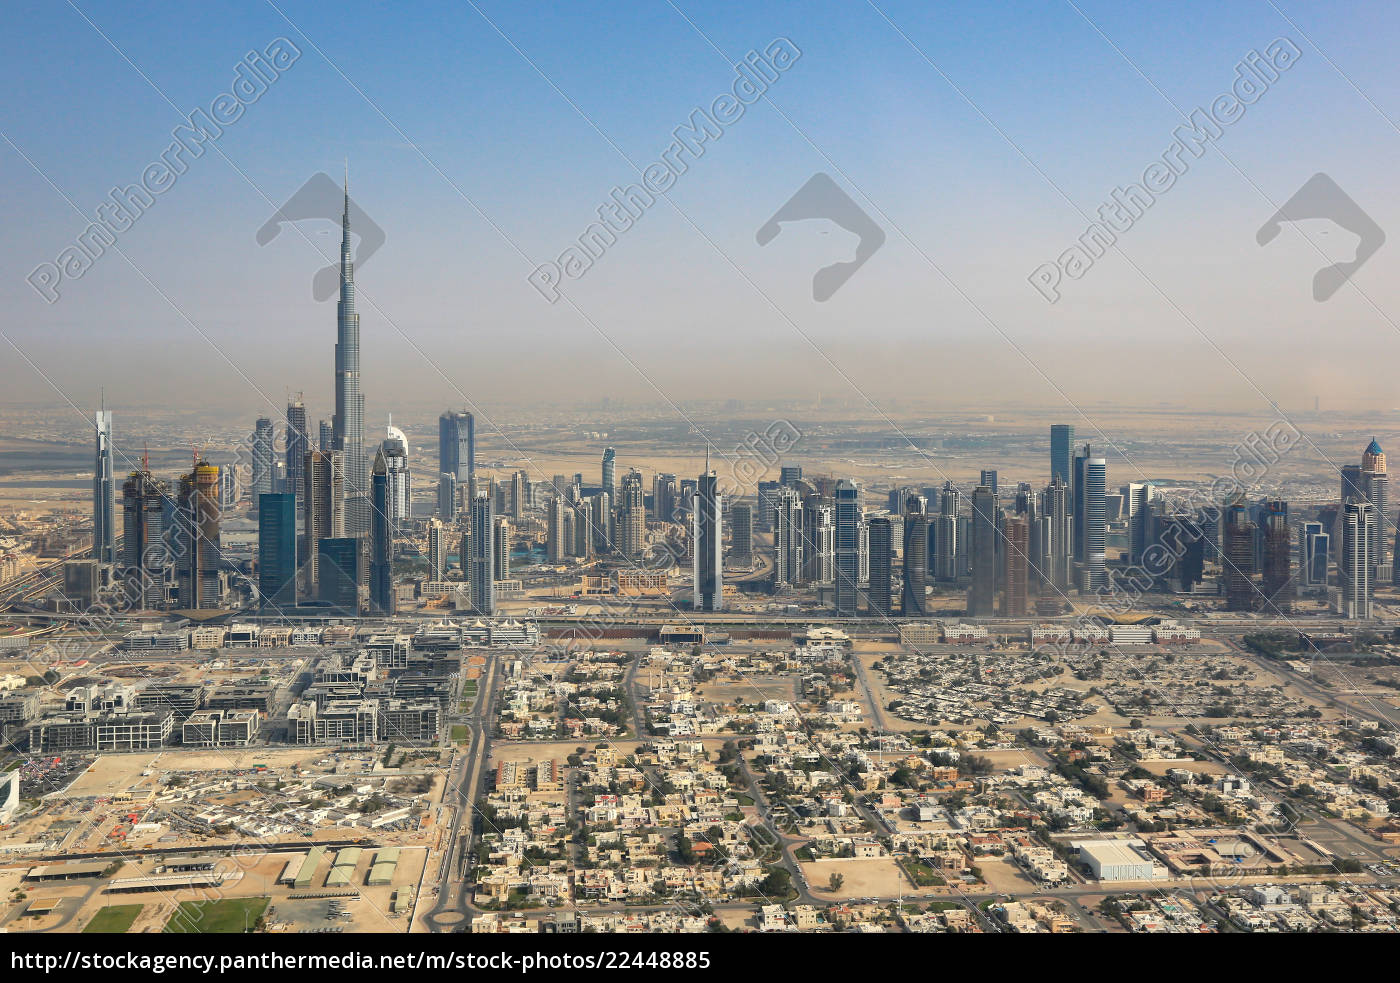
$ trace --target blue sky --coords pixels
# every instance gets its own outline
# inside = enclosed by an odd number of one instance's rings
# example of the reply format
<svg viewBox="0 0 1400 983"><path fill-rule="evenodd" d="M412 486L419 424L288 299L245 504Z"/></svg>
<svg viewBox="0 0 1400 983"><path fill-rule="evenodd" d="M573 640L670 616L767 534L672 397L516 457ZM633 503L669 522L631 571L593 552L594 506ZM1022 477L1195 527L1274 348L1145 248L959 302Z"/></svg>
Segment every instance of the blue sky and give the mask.
<svg viewBox="0 0 1400 983"><path fill-rule="evenodd" d="M1392 405L1383 374L1356 373L1355 351L1384 364L1400 353L1400 307L1390 242L1329 302L1314 302L1309 284L1327 240L1290 235L1260 249L1253 233L1313 172L1326 172L1384 228L1400 229L1392 178L1400 161L1400 95L1392 50L1400 9L1384 3L744 3L165 4L139 7L85 1L7 5L11 49L0 65L6 100L0 119L0 176L8 189L0 325L58 389L82 404L101 383L115 402L149 399L151 371L184 376L197 365L200 391L238 406L287 389L306 389L314 417L329 403L335 305L312 300L310 278L337 250L335 230L309 222L259 248L254 232L314 172L337 173L348 155L356 201L386 230L387 244L359 273L367 392L373 410L520 396L538 385L563 398L793 395L814 388L833 395L1038 403L1187 399L1236 406ZM1084 231L1083 216L1164 152L1181 117L1231 88L1239 60L1281 37L1292 38L1302 57L1207 151L1093 269L1050 306L1026 279ZM658 157L678 125L733 84L733 61L785 37L802 56L606 254L552 306L525 283L533 265L553 258L582 232L609 191ZM137 181L185 114L228 91L239 59L283 36L302 54L217 143L152 207L109 253L47 305L24 279L73 240L111 187ZM812 300L811 272L850 253L853 240L826 222L801 223L761 248L754 231L816 171L826 171L887 232L885 246L827 303ZM11 398L44 398L49 384L11 359Z"/></svg>

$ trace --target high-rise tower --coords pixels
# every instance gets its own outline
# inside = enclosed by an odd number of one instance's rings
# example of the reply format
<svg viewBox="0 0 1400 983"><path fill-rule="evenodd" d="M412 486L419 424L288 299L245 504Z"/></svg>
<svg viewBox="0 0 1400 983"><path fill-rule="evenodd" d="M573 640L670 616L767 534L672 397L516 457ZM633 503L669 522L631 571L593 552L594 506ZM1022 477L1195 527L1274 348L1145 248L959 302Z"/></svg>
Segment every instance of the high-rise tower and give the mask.
<svg viewBox="0 0 1400 983"><path fill-rule="evenodd" d="M299 503L303 494L305 457L310 447L306 409L302 394L298 393L289 398L286 413L285 453L286 471L286 485L282 490L292 493Z"/></svg>
<svg viewBox="0 0 1400 983"><path fill-rule="evenodd" d="M112 437L112 413L103 409L95 413L95 454L93 488L93 541L92 556L99 564L116 564L116 539L115 482Z"/></svg>
<svg viewBox="0 0 1400 983"><path fill-rule="evenodd" d="M640 471L632 469L623 477L620 494L617 504L617 546L624 556L633 559L641 559L643 552L646 530L646 518L642 478Z"/></svg>
<svg viewBox="0 0 1400 983"><path fill-rule="evenodd" d="M396 608L392 572L393 548L393 515L391 475L385 450L382 446L376 456L371 475L371 513L369 599L371 612L380 615L392 615ZM388 438L384 444L399 443L398 438ZM402 474L407 475L406 466Z"/></svg>
<svg viewBox="0 0 1400 983"><path fill-rule="evenodd" d="M180 607L188 609L213 609L220 606L221 594L219 582L220 544L219 468L205 461L197 461L192 471L179 479L175 534L176 570Z"/></svg>
<svg viewBox="0 0 1400 983"><path fill-rule="evenodd" d="M723 497L719 490L717 474L709 466L707 453L706 472L699 476L692 517L692 531L694 551L694 611L722 611L722 555Z"/></svg>
<svg viewBox="0 0 1400 983"><path fill-rule="evenodd" d="M340 263L340 294L337 311L337 339L335 347L335 410L332 423L333 449L342 452L344 457L346 534L351 537L369 534L370 511L367 461L364 443L364 399L361 388L360 325L354 301L353 262L351 257L348 182L347 169L342 220L342 241Z"/></svg>
<svg viewBox="0 0 1400 983"><path fill-rule="evenodd" d="M859 553L859 534L861 522L861 512L857 487L854 482L844 479L837 483L835 494L835 604L837 617L853 617L858 613Z"/></svg>
<svg viewBox="0 0 1400 983"><path fill-rule="evenodd" d="M1051 479L1058 477L1068 486L1072 482L1071 465L1071 449L1074 442L1075 429L1072 425L1057 424L1051 426Z"/></svg>

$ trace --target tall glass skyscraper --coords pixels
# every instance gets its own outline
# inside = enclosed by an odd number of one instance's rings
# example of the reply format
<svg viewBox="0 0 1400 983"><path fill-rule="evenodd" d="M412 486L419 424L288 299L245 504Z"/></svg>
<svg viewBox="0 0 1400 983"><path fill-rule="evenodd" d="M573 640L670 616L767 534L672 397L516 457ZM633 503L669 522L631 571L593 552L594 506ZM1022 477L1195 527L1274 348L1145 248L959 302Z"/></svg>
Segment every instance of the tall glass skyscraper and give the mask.
<svg viewBox="0 0 1400 983"><path fill-rule="evenodd" d="M376 456L371 476L370 584L370 610L379 615L392 615L395 610L392 571L392 511L389 467L382 447Z"/></svg>
<svg viewBox="0 0 1400 983"><path fill-rule="evenodd" d="M857 487L853 482L843 479L837 483L835 494L835 612L838 617L854 617L858 612L859 554L859 541L861 514Z"/></svg>
<svg viewBox="0 0 1400 983"><path fill-rule="evenodd" d="M267 493L258 499L258 563L257 580L260 608L264 610L283 611L295 607L297 602L297 562L296 493Z"/></svg>
<svg viewBox="0 0 1400 983"><path fill-rule="evenodd" d="M337 339L335 347L335 410L332 423L333 449L343 452L345 481L345 522L347 535L351 537L369 534L370 511L368 477L368 465L364 443L364 400L360 384L360 324L354 301L353 264L351 257L348 182L347 172L342 220L342 241L340 261L341 280L337 314Z"/></svg>
<svg viewBox="0 0 1400 983"><path fill-rule="evenodd" d="M272 419L263 417L256 421L252 441L251 472L251 489L255 508L259 495L274 492L273 463L275 435Z"/></svg>
<svg viewBox="0 0 1400 983"><path fill-rule="evenodd" d="M1071 451L1074 441L1075 431L1073 425L1051 425L1051 480L1058 476L1067 486L1072 483L1071 466Z"/></svg>
<svg viewBox="0 0 1400 983"><path fill-rule="evenodd" d="M447 410L439 416L439 473L451 473L457 481L468 487L468 495L475 495L470 483L475 474L474 418L471 412Z"/></svg>
<svg viewBox="0 0 1400 983"><path fill-rule="evenodd" d="M708 467L708 454L706 472L699 477L692 516L692 530L694 549L694 610L699 611L719 611L723 609L722 592L722 553L723 499L719 490L717 474Z"/></svg>
<svg viewBox="0 0 1400 983"><path fill-rule="evenodd" d="M286 411L285 455L286 468L285 490L294 494L299 500L303 492L303 477L306 453L310 450L306 406L299 392L289 400Z"/></svg>
<svg viewBox="0 0 1400 983"><path fill-rule="evenodd" d="M469 544L470 554L468 574L472 604L477 614L489 616L495 614L494 563L494 542L495 528L493 502L490 495L479 495L471 500L469 516Z"/></svg>
<svg viewBox="0 0 1400 983"><path fill-rule="evenodd" d="M104 409L95 413L95 454L93 488L93 540L92 557L102 564L113 564L117 562L115 529L116 525L115 482L112 437L112 413Z"/></svg>

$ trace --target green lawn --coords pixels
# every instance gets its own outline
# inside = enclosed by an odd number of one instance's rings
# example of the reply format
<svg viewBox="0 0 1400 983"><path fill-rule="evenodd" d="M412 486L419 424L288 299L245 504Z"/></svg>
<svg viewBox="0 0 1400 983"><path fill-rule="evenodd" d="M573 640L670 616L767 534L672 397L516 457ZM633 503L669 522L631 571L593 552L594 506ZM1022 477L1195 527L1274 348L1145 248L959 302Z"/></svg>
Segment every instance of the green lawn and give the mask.
<svg viewBox="0 0 1400 983"><path fill-rule="evenodd" d="M256 898L228 899L205 901L182 902L163 930L168 933L189 934L241 933L251 929L266 908L270 898Z"/></svg>
<svg viewBox="0 0 1400 983"><path fill-rule="evenodd" d="M107 906L99 910L83 930L84 933L105 934L121 934L127 932L144 907L141 903L131 905Z"/></svg>
<svg viewBox="0 0 1400 983"><path fill-rule="evenodd" d="M451 737L454 742L460 744L466 744L469 740L469 731L467 726L463 725L454 725L451 730Z"/></svg>

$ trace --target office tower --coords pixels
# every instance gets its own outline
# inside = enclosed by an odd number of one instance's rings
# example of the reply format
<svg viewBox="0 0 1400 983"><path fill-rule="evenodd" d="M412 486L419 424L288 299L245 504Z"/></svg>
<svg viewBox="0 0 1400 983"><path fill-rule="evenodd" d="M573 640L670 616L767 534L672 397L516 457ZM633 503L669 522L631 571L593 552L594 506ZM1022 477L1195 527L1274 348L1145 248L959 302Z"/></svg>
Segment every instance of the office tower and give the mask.
<svg viewBox="0 0 1400 983"><path fill-rule="evenodd" d="M528 480L524 472L518 470L513 473L510 486L509 515L518 521L523 518L526 505Z"/></svg>
<svg viewBox="0 0 1400 983"><path fill-rule="evenodd" d="M835 592L835 612L837 617L855 617L858 613L859 549L861 514L858 489L853 481L843 479L837 482L835 493L834 570Z"/></svg>
<svg viewBox="0 0 1400 983"><path fill-rule="evenodd" d="M1071 449L1074 443L1075 429L1073 425L1056 424L1050 427L1051 449L1051 482L1058 476L1068 489L1072 482L1071 459Z"/></svg>
<svg viewBox="0 0 1400 983"><path fill-rule="evenodd" d="M123 538L120 556L122 575L133 603L142 608L154 609L164 606L166 598L165 574L168 558L166 543L165 503L168 496L166 484L154 478L143 462L142 470L132 472L123 485Z"/></svg>
<svg viewBox="0 0 1400 983"><path fill-rule="evenodd" d="M1292 571L1293 546L1291 529L1288 523L1288 503L1278 499L1269 499L1265 504L1262 512L1259 532L1262 543L1261 586L1263 595L1261 609L1273 614L1286 614L1290 611L1295 592Z"/></svg>
<svg viewBox="0 0 1400 983"><path fill-rule="evenodd" d="M626 557L633 560L641 558L645 546L646 520L642 475L637 469L631 469L622 480L616 507L617 521L616 547Z"/></svg>
<svg viewBox="0 0 1400 983"><path fill-rule="evenodd" d="M437 515L444 523L451 523L455 521L457 513L457 503L458 495L456 474L449 472L443 472L439 475L437 495Z"/></svg>
<svg viewBox="0 0 1400 983"><path fill-rule="evenodd" d="M858 575L860 584L868 585L870 572L869 563L869 527L864 515L864 509L862 508L862 517L859 524L858 543Z"/></svg>
<svg viewBox="0 0 1400 983"><path fill-rule="evenodd" d="M752 565L752 549L753 539L752 506L747 503L735 503L730 510L730 552L733 567L746 569Z"/></svg>
<svg viewBox="0 0 1400 983"><path fill-rule="evenodd" d="M1127 516L1129 535L1129 562L1136 564L1141 562L1148 543L1149 517L1148 506L1151 490L1147 483L1129 483L1123 487L1124 510Z"/></svg>
<svg viewBox="0 0 1400 983"><path fill-rule="evenodd" d="M322 420L318 422L318 440L317 449L323 452L329 452L333 450L334 438L333 428L329 422Z"/></svg>
<svg viewBox="0 0 1400 983"><path fill-rule="evenodd" d="M219 579L220 554L219 468L204 461L197 461L192 471L179 478L174 529L174 547L178 604L185 609L212 609L220 606L221 598Z"/></svg>
<svg viewBox="0 0 1400 983"><path fill-rule="evenodd" d="M273 462L273 473L272 488L274 492L282 492L288 488L286 479L287 475L285 461L280 458L275 458Z"/></svg>
<svg viewBox="0 0 1400 983"><path fill-rule="evenodd" d="M672 474L656 474L653 479L653 510L656 520L664 522L675 522L676 494L676 476Z"/></svg>
<svg viewBox="0 0 1400 983"><path fill-rule="evenodd" d="M769 532L773 531L773 523L776 511L777 491L781 486L780 482L770 481L760 481L757 486L756 501L757 499L756 528L761 531Z"/></svg>
<svg viewBox="0 0 1400 983"><path fill-rule="evenodd" d="M475 475L474 416L470 412L447 410L439 416L439 473L451 473L458 482L468 487Z"/></svg>
<svg viewBox="0 0 1400 983"><path fill-rule="evenodd" d="M1256 525L1248 519L1248 508L1238 499L1225 508L1222 558L1222 579L1224 584L1227 610L1248 611L1257 609L1260 598L1259 591L1253 583Z"/></svg>
<svg viewBox="0 0 1400 983"><path fill-rule="evenodd" d="M353 616L359 613L359 578L361 537L330 537L319 540L315 546L319 564L317 600L323 605L328 606L338 613Z"/></svg>
<svg viewBox="0 0 1400 983"><path fill-rule="evenodd" d="M1081 513L1080 523L1083 531L1084 541L1080 588L1084 592L1100 591L1106 586L1106 462L1105 458L1089 456L1078 459L1083 476L1083 496L1075 502L1076 511Z"/></svg>
<svg viewBox="0 0 1400 983"><path fill-rule="evenodd" d="M494 561L495 557L494 542L495 525L494 504L490 496L480 495L470 501L468 518L470 529L468 574L472 605L477 614L488 616L495 615Z"/></svg>
<svg viewBox="0 0 1400 983"><path fill-rule="evenodd" d="M819 584L832 584L835 578L835 512L833 503L819 494L807 496L803 502L803 551L804 565L802 576L804 581Z"/></svg>
<svg viewBox="0 0 1400 983"><path fill-rule="evenodd" d="M699 476L692 518L692 541L694 549L693 577L694 589L694 610L713 612L723 610L722 584L723 580L723 499L719 490L717 473L710 469L707 452L706 472Z"/></svg>
<svg viewBox="0 0 1400 983"><path fill-rule="evenodd" d="M548 502L546 509L546 549L548 562L556 564L563 562L570 551L570 544L566 531L566 517L571 511L570 507L565 503L561 495L557 495Z"/></svg>
<svg viewBox="0 0 1400 983"><path fill-rule="evenodd" d="M1027 614L1030 526L1025 516L1018 515L1006 519L1004 527L1004 580L1001 615L1005 617L1023 617Z"/></svg>
<svg viewBox="0 0 1400 983"><path fill-rule="evenodd" d="M875 517L868 522L869 550L869 583L867 593L867 602L871 615L889 618L893 613L892 597L893 531L889 518Z"/></svg>
<svg viewBox="0 0 1400 983"><path fill-rule="evenodd" d="M1047 576L1055 594L1062 596L1069 590L1072 550L1072 526L1069 490L1065 480L1056 475L1044 492L1043 509L1047 521L1045 526L1048 537L1044 547L1048 564Z"/></svg>
<svg viewBox="0 0 1400 983"><path fill-rule="evenodd" d="M1328 581L1328 568L1331 548L1329 526L1319 521L1310 521L1303 524L1300 542L1299 585L1311 589L1326 588Z"/></svg>
<svg viewBox="0 0 1400 983"><path fill-rule="evenodd" d="M1369 540L1374 529L1373 506L1365 500L1352 500L1345 504L1342 522L1342 545L1338 563L1338 614L1347 619L1370 619L1372 615L1371 547Z"/></svg>
<svg viewBox="0 0 1400 983"><path fill-rule="evenodd" d="M304 468L303 529L305 555L301 564L305 580L307 596L320 596L317 587L319 581L318 554L320 540L343 538L345 527L345 503L343 455L338 451L314 451L307 454Z"/></svg>
<svg viewBox="0 0 1400 983"><path fill-rule="evenodd" d="M434 518L429 520L427 527L427 548L426 557L428 564L428 580L433 581L445 581L448 570L448 529L441 520Z"/></svg>
<svg viewBox="0 0 1400 983"><path fill-rule="evenodd" d="M239 498L239 490L236 472L236 468L230 465L221 468L220 481L220 505L222 510L227 511L232 510L236 505Z"/></svg>
<svg viewBox="0 0 1400 983"><path fill-rule="evenodd" d="M290 492L263 495L258 501L258 558L257 581L260 609L265 613L283 613L297 606L297 545L296 510L297 494Z"/></svg>
<svg viewBox="0 0 1400 983"><path fill-rule="evenodd" d="M95 453L93 487L93 544L91 555L99 564L112 565L117 563L114 452L112 441L112 413L103 409L95 413Z"/></svg>
<svg viewBox="0 0 1400 983"><path fill-rule="evenodd" d="M1344 504L1350 501L1359 501L1365 498L1361 469L1359 465L1350 464L1342 466L1340 471L1341 483L1341 502Z"/></svg>
<svg viewBox="0 0 1400 983"><path fill-rule="evenodd" d="M1388 499L1388 479L1385 454L1374 437L1363 454L1360 477L1361 488L1366 498L1373 506L1372 519L1374 526L1370 539L1373 573L1372 584L1381 580L1381 570L1387 566L1388 531L1390 527Z"/></svg>
<svg viewBox="0 0 1400 983"><path fill-rule="evenodd" d="M257 419L252 439L251 470L251 487L254 507L256 508L257 497L262 494L274 492L273 467L275 436L272 421L266 417Z"/></svg>
<svg viewBox="0 0 1400 983"><path fill-rule="evenodd" d="M1207 544L1203 529L1195 516L1187 514L1172 515L1156 515L1152 517L1152 542L1166 552L1162 561L1152 560L1151 568L1166 590L1190 595L1203 580Z"/></svg>
<svg viewBox="0 0 1400 983"><path fill-rule="evenodd" d="M512 542L512 527L507 517L496 517L493 541L493 577L495 581L502 581L510 578L510 558Z"/></svg>
<svg viewBox="0 0 1400 983"><path fill-rule="evenodd" d="M613 511L618 505L615 470L616 464L616 454L614 448L608 446L603 453L601 465L601 492L607 496L607 511L595 514L595 519L600 522L605 542L598 551L606 552L611 550L616 541L616 534Z"/></svg>
<svg viewBox="0 0 1400 983"><path fill-rule="evenodd" d="M980 477L979 484L989 488L995 498L999 493L998 472L995 470L987 470L985 469L980 471Z"/></svg>
<svg viewBox="0 0 1400 983"><path fill-rule="evenodd" d="M963 546L959 541L960 529L958 514L961 508L961 492L948 480L939 495L939 513L927 519L932 542L931 549L926 547L928 576L941 582L955 583L962 574L958 558ZM908 512L916 511L925 512L926 495L911 495L908 501ZM907 545L908 533L906 528L905 540Z"/></svg>
<svg viewBox="0 0 1400 983"><path fill-rule="evenodd" d="M1033 593L1041 582L1047 568L1043 551L1042 527L1039 497L1033 490L1030 482L1021 482L1017 485L1015 499L1015 513L1026 520L1028 541L1026 557L1027 567L1027 590Z"/></svg>
<svg viewBox="0 0 1400 983"><path fill-rule="evenodd" d="M571 555L583 559L587 559L593 556L593 521L592 516L593 500L580 498L572 505L573 531Z"/></svg>
<svg viewBox="0 0 1400 983"><path fill-rule="evenodd" d="M392 472L389 463L389 456L382 445L371 468L371 514L369 579L369 603L371 613L382 616L392 615L396 609L392 569L394 516ZM399 438L389 438L383 444L400 444ZM406 466L401 473L407 478Z"/></svg>
<svg viewBox="0 0 1400 983"><path fill-rule="evenodd" d="M589 524L588 533L593 539L593 553L608 553L612 548L612 539L608 534L608 523L612 517L612 496L605 492L600 492L591 498L588 513Z"/></svg>
<svg viewBox="0 0 1400 983"><path fill-rule="evenodd" d="M904 617L922 617L927 613L926 592L928 576L928 535L929 517L923 511L923 499L918 496L911 496L907 503L904 524L902 613Z"/></svg>
<svg viewBox="0 0 1400 983"><path fill-rule="evenodd" d="M1078 580L1078 571L1085 565L1085 553L1086 543L1083 523L1085 494L1084 486L1085 478L1085 465L1091 454L1090 447L1087 443L1082 449L1076 449L1070 462L1072 478L1070 492L1070 506L1072 513L1072 541L1073 557L1076 573L1074 579Z"/></svg>
<svg viewBox="0 0 1400 983"><path fill-rule="evenodd" d="M774 514L772 522L774 539L774 582L777 587L799 584L802 578L803 556L803 510L799 493L791 487L781 486L773 490Z"/></svg>
<svg viewBox="0 0 1400 983"><path fill-rule="evenodd" d="M803 477L803 470L801 466L781 466L780 472L779 484L786 487L796 487Z"/></svg>
<svg viewBox="0 0 1400 983"><path fill-rule="evenodd" d="M299 503L303 493L305 457L310 448L306 408L302 394L298 393L289 397L286 410L285 455L285 484L281 491L292 493Z"/></svg>
<svg viewBox="0 0 1400 983"><path fill-rule="evenodd" d="M333 449L342 452L345 489L345 518L346 534L351 537L367 535L369 531L369 491L364 424L364 397L361 391L360 323L354 300L353 263L351 258L348 182L348 172L345 183L340 262L340 293L337 309L337 338L335 346L335 409L332 421Z"/></svg>
<svg viewBox="0 0 1400 983"><path fill-rule="evenodd" d="M996 497L988 486L980 485L972 492L972 581L968 591L967 612L970 617L989 617L993 615L997 588L998 543L1000 511L996 503Z"/></svg>
<svg viewBox="0 0 1400 983"><path fill-rule="evenodd" d="M1213 562L1219 562L1221 555L1221 531L1223 523L1223 510L1218 506L1203 506L1197 510L1197 519L1206 541L1206 560Z"/></svg>
<svg viewBox="0 0 1400 983"><path fill-rule="evenodd" d="M406 441L400 431L389 436L381 443L377 456L383 458L385 473L386 515L390 537L397 536L411 521L411 474L408 461Z"/></svg>

